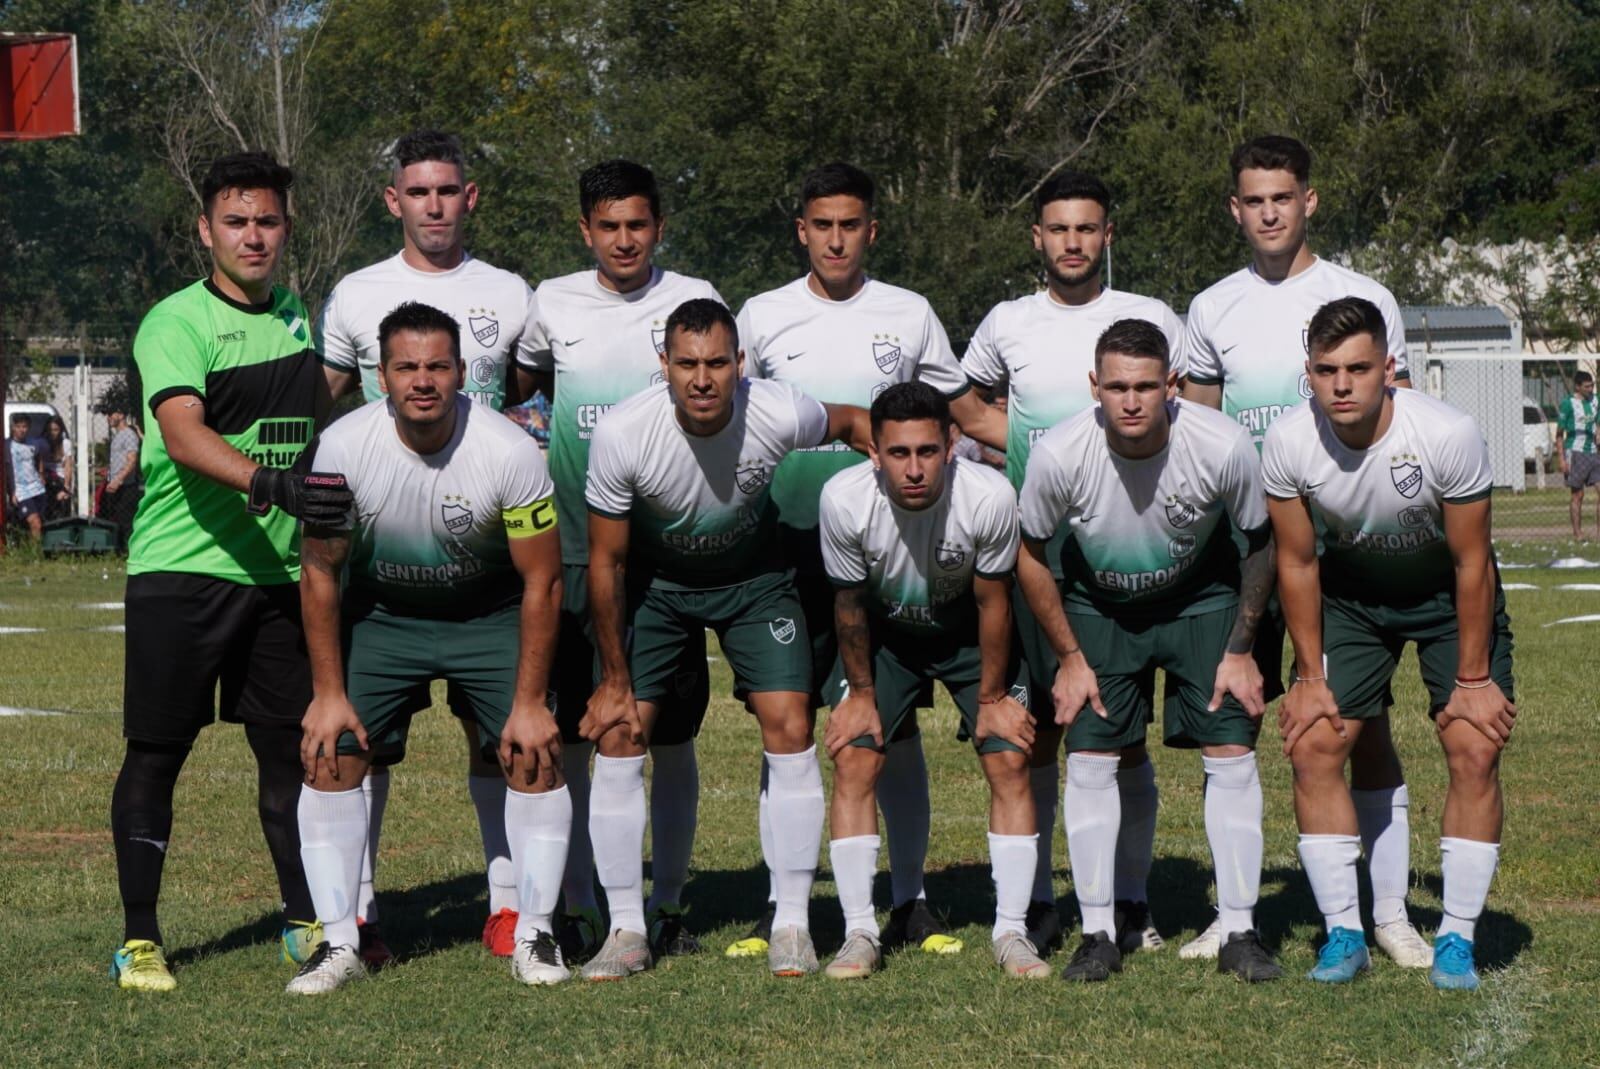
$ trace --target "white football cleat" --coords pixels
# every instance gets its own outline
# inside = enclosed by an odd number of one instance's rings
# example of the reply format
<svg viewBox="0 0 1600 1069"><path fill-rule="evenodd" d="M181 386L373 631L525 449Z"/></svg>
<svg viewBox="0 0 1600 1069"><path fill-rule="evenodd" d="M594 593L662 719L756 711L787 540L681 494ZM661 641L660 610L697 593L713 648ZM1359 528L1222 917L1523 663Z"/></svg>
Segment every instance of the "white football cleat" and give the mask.
<svg viewBox="0 0 1600 1069"><path fill-rule="evenodd" d="M1221 940L1220 918L1214 919L1209 926L1192 940L1184 944L1179 951L1179 958L1186 960L1215 960L1219 955Z"/></svg>
<svg viewBox="0 0 1600 1069"><path fill-rule="evenodd" d="M1433 949L1414 927L1406 917L1386 924L1375 925L1375 939L1378 946L1394 963L1404 968L1420 969L1432 967L1433 961Z"/></svg>
<svg viewBox="0 0 1600 1069"><path fill-rule="evenodd" d="M286 993L301 995L315 995L329 993L349 982L366 978L367 972L356 946L343 945L335 947L323 941L286 986Z"/></svg>

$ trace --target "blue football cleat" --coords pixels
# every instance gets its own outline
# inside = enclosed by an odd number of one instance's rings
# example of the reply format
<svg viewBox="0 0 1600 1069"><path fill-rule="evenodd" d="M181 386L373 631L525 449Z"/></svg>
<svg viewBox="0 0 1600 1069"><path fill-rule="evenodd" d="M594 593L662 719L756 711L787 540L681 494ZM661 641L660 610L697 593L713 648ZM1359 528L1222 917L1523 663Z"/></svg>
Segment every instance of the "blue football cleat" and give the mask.
<svg viewBox="0 0 1600 1069"><path fill-rule="evenodd" d="M1437 936L1434 945L1434 959L1429 978L1436 988L1446 990L1476 990L1480 984L1474 961L1473 943L1454 933Z"/></svg>
<svg viewBox="0 0 1600 1069"><path fill-rule="evenodd" d="M1338 927L1329 932L1327 941L1320 952L1317 964L1307 975L1311 980L1326 983L1347 983L1355 979L1357 975L1370 967L1370 958L1363 932L1357 929Z"/></svg>

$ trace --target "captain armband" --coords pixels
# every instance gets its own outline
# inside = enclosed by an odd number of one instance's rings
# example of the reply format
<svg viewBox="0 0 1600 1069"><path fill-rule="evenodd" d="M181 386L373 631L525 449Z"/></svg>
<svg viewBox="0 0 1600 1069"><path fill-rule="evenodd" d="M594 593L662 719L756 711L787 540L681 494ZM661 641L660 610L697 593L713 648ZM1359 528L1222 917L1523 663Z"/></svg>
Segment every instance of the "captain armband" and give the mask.
<svg viewBox="0 0 1600 1069"><path fill-rule="evenodd" d="M536 536L556 527L557 521L556 507L552 497L546 497L522 506L503 510L502 517L507 537L512 539Z"/></svg>

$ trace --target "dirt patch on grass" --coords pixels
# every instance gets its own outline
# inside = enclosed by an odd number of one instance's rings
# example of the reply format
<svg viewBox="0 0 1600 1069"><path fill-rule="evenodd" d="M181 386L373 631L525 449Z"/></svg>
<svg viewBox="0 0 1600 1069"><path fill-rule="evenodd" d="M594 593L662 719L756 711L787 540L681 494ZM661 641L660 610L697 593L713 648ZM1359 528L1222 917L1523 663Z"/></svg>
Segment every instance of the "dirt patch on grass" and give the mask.
<svg viewBox="0 0 1600 1069"><path fill-rule="evenodd" d="M5 853L14 858L19 857L41 858L70 854L78 858L90 855L111 853L112 847L108 830L93 830L45 829L6 832L2 840Z"/></svg>

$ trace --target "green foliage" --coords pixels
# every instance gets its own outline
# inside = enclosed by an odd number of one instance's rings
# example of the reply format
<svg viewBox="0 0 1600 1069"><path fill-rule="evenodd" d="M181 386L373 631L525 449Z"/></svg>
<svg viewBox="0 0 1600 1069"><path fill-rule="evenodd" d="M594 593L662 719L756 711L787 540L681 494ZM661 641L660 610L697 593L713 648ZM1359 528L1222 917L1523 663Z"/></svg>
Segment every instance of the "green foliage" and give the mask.
<svg viewBox="0 0 1600 1069"><path fill-rule="evenodd" d="M201 267L181 158L227 147L189 56L206 53L247 140L290 145L301 177L292 268L314 306L338 275L393 251L398 234L382 203L386 147L404 130L430 124L462 133L483 198L470 235L476 252L536 280L588 262L575 230L575 176L589 162L632 155L658 169L671 215L663 262L709 278L735 303L803 270L792 227L799 178L819 162L849 158L879 178L884 231L870 270L930 295L958 344L993 302L1032 289L1038 273L1027 239L1029 193L1049 173L1066 165L1099 171L1116 193L1115 285L1162 296L1177 307L1246 258L1226 208L1228 150L1247 135L1282 130L1311 144L1322 205L1312 227L1317 248L1380 274L1403 300L1440 297L1455 280L1430 253L1446 235L1462 243L1590 239L1600 228L1600 5L1593 0L1462 1L1076 0L853 3L849 0L514 0L494 5L431 0L263 0L254 30L216 0L2 0L0 28L70 30L80 35L85 136L70 141L0 146L0 239L13 254L0 278L9 335L87 325L93 335L127 337L145 308ZM287 140L271 107L271 55L286 62ZM1582 320L1582 310L1565 306L1545 319Z"/></svg>

